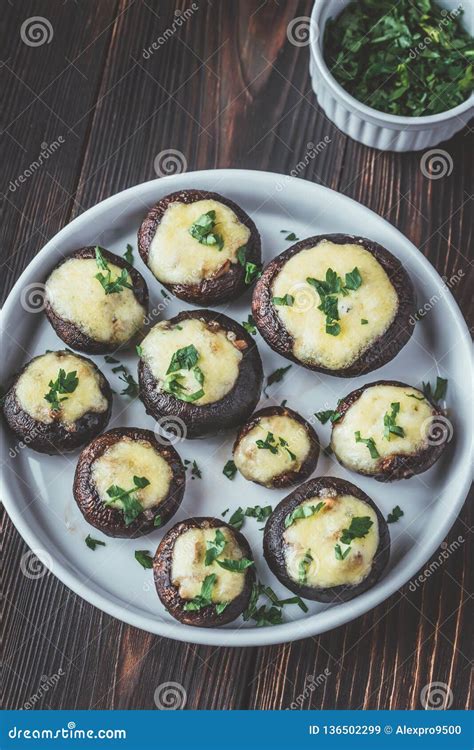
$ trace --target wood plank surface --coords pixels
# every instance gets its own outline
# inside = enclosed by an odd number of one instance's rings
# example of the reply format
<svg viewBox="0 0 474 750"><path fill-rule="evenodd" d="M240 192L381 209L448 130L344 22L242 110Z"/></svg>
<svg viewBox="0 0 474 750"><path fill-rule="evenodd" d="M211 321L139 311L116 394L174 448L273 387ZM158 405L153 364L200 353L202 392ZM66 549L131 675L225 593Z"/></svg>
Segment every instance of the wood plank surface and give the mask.
<svg viewBox="0 0 474 750"><path fill-rule="evenodd" d="M200 2L190 18L177 25L176 5L168 0L107 0L60 4L46 0L4 5L5 36L1 69L3 104L2 290L4 299L20 273L48 239L78 214L117 191L155 177L155 158L167 148L183 153L188 170L224 167L249 168L291 173L343 192L387 218L415 243L444 277L463 271L452 291L466 317L472 321L472 132L468 127L442 146L454 161L450 177L429 181L420 170L420 154L380 153L348 139L325 117L312 93L308 70L308 48L290 44L286 27L293 17L310 15L311 2L253 0ZM265 648L233 649L187 645L150 635L107 616L72 593L50 574L32 581L20 573L20 561L28 549L5 514L3 523L5 668L4 705L8 708L29 707L34 695L34 708L155 708L155 689L167 682L178 682L187 693L186 708L215 709L250 708L419 708L421 688L432 682L444 682L453 692L453 709L469 705L470 666L468 552L472 514L467 503L445 542L465 539L424 584L411 591L409 585L363 617L321 636ZM34 48L21 42L20 27L25 20L37 14L49 19L54 33L50 42ZM15 188L15 182L38 156L43 145L61 137L65 141L32 176ZM305 162L308 145L325 141L328 146ZM173 33L147 56L148 49L169 30ZM55 685L44 689L51 675L60 675Z"/></svg>

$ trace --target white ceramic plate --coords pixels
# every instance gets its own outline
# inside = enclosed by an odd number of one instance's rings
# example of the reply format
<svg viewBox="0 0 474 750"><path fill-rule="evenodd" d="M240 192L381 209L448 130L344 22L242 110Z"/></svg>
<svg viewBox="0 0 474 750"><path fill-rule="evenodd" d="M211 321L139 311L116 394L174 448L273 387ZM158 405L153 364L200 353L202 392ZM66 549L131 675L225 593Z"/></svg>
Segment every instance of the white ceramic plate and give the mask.
<svg viewBox="0 0 474 750"><path fill-rule="evenodd" d="M316 374L294 365L282 382L269 388L270 402L262 397L261 406L287 399L289 405L310 419L315 411L333 407L337 399L364 383L383 378L398 379L416 385L440 375L449 379L447 403L456 435L442 459L423 475L387 486L344 470L332 459L322 454L315 475L336 475L353 481L372 497L385 515L398 503L406 513L401 521L390 526L392 545L390 564L378 584L354 600L336 606L309 602L308 615L293 605L285 607L283 625L260 628L240 620L220 629L199 629L180 624L165 612L155 592L151 570L145 570L134 560L134 551L145 549L153 553L164 533L161 529L137 540L108 539L86 523L74 502L71 489L77 453L66 458L43 456L22 446L7 434L4 472L6 509L25 541L50 570L81 597L119 619L150 632L188 642L230 646L266 645L314 635L343 624L371 609L406 583L432 554L453 524L467 493L470 476L471 409L469 401L470 341L465 323L449 291L427 260L390 224L358 203L319 185L282 175L255 171L221 170L174 175L133 187L98 204L68 225L40 251L16 283L4 307L3 382L32 356L63 346L41 311L29 312L24 309L35 306L35 290L40 282L37 302L41 303L41 284L61 257L82 246L99 244L121 255L129 242L136 248L136 231L149 206L165 195L178 189L199 188L217 191L237 202L253 217L262 236L265 263L290 245L281 230L294 231L299 238L334 232L358 234L380 242L401 260L416 284L419 307L426 303L430 308L408 344L392 362L363 378L343 379ZM231 453L233 435L206 440L182 441L176 446L183 459L195 459L202 470L202 479L189 480L181 509L166 527L192 515L219 516L224 509L257 504L275 506L288 492L264 489L238 476L231 482L221 472ZM127 396L115 396L111 427L138 426L153 429L154 424L139 400L132 402ZM270 573L262 557L262 525L249 518L243 528L256 557L259 577L283 597L292 595ZM135 252L135 266L145 275L151 294L151 307L163 306L162 317L171 317L189 305L173 298L164 302L159 285ZM257 339L266 374L289 363L271 351L259 335ZM250 298L249 292L237 302L220 308L239 322L248 319ZM93 357L118 392L121 383L101 356ZM92 552L83 542L88 533L108 544ZM136 377L136 355L118 355ZM25 556L22 571L35 578L34 558ZM323 447L329 442L329 427L315 426Z"/></svg>

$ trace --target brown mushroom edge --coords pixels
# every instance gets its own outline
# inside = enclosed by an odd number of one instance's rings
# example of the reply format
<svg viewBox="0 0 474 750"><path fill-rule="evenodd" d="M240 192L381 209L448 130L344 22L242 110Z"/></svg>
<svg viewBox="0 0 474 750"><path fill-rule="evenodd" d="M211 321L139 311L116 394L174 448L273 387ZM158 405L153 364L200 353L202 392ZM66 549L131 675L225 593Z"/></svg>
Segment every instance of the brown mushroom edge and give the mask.
<svg viewBox="0 0 474 750"><path fill-rule="evenodd" d="M128 342L124 342L119 345L115 342L97 341L84 332L74 322L65 320L56 314L46 296L45 305L45 312L48 319L56 333L64 342L74 350L92 354L104 354L114 352L119 348L126 346ZM144 317L148 310L148 289L145 281L141 274L123 258L101 248L104 259L110 263L127 270L132 280L133 292L137 301L144 309ZM89 246L77 250L63 259L52 269L51 273L64 263L74 258L83 259L95 258L95 247ZM141 332L137 331L137 338Z"/></svg>
<svg viewBox="0 0 474 750"><path fill-rule="evenodd" d="M270 406L262 409L254 413L246 423L240 428L233 446L233 454L239 443L259 422L261 418L275 416L283 416L292 419L300 424L305 431L310 442L310 449L303 463L298 471L289 471L279 474L272 478L271 482L266 484L254 480L250 480L268 488L282 489L295 484L308 478L315 469L318 461L320 449L319 442L315 431L308 421L303 418L299 413L287 407L277 406Z"/></svg>
<svg viewBox="0 0 474 750"><path fill-rule="evenodd" d="M223 521L212 517L189 518L172 527L163 538L155 554L153 566L155 584L158 595L162 603L170 614L183 624L200 627L217 627L231 622L241 615L247 607L249 603L253 585L256 579L254 566L247 568L244 573L245 577L244 590L225 609L219 616L216 612L215 605L210 605L198 611L186 611L184 607L187 600L181 598L177 588L171 583L171 574L173 551L176 540L181 534L192 528L227 528L232 534L242 551L244 557L254 560L249 544L244 535Z"/></svg>
<svg viewBox="0 0 474 750"><path fill-rule="evenodd" d="M138 232L138 249L143 260L147 266L152 241L165 212L171 203L178 202L188 204L203 200L213 200L221 203L231 209L236 215L239 221L250 230L250 237L246 245L246 261L261 266L261 239L255 224L248 214L235 203L217 193L193 189L176 192L162 198L149 212L143 221ZM171 284L160 282L175 296L192 304L203 306L215 305L235 299L245 292L250 287L245 282L245 267L239 263L231 264L227 268L221 269L213 276L203 280L198 284Z"/></svg>
<svg viewBox="0 0 474 750"><path fill-rule="evenodd" d="M428 445L426 449L413 454L396 454L383 458L380 462L380 470L374 474L369 474L365 472L355 472L365 476L370 476L380 482L389 482L404 479L408 479L427 470L436 463L447 446L447 441L437 445ZM353 391L338 402L337 411L342 416L332 426L331 435L335 428L343 422L344 416L350 407L359 399L363 392L369 388L380 385L397 386L414 390L419 389L399 381L379 380L367 384ZM444 417L443 412L428 398L424 396L426 400L432 407L432 416ZM335 457L341 465L345 466L345 464L334 451ZM356 471L351 467L346 467L351 471Z"/></svg>
<svg viewBox="0 0 474 750"><path fill-rule="evenodd" d="M345 480L333 477L319 477L306 482L281 501L268 519L265 527L263 544L265 560L274 574L288 589L304 598L324 603L340 603L350 600L371 588L380 578L388 562L390 554L390 535L386 521L373 500L354 484ZM372 569L363 581L354 586L342 585L320 588L298 584L288 576L285 561L283 535L285 531L285 517L308 498L319 496L319 491L328 489L335 490L339 496L349 494L367 503L376 512L379 528L379 544L373 560Z"/></svg>
<svg viewBox="0 0 474 750"><path fill-rule="evenodd" d="M138 368L139 396L143 403L148 414L158 420L171 417L176 419L176 429L179 433L182 422L186 429L185 437L194 438L217 433L240 425L253 411L260 398L263 381L263 368L257 347L253 339L240 324L225 315L212 311L199 310L182 312L168 321L171 327L187 319L199 319L212 326L217 326L236 335L238 339L246 343L247 349L242 358L237 379L232 389L219 401L201 406L179 400L172 395L160 390L156 380L148 366L140 359ZM173 420L168 418L166 428L173 433Z"/></svg>
<svg viewBox="0 0 474 750"><path fill-rule="evenodd" d="M379 368L394 358L411 337L414 327L409 320L416 314L416 304L414 288L408 275L399 260L383 247L374 241L357 236L338 234L313 236L297 243L283 252L267 265L254 288L252 303L252 312L257 328L270 347L284 357L308 369L339 377L355 377ZM317 365L302 362L293 355L293 339L281 321L272 301L272 288L274 280L288 260L301 251L313 247L323 240L328 240L337 244L359 244L372 254L385 271L398 297L398 308L394 319L385 333L377 338L366 351L349 366L338 370L333 370Z"/></svg>
<svg viewBox="0 0 474 750"><path fill-rule="evenodd" d="M72 429L67 430L64 425L58 421L47 424L37 420L23 409L16 398L15 387L21 375L36 357L29 361L14 377L13 383L5 395L3 403L3 413L10 430L23 441L30 448L38 452L51 455L55 455L73 451L85 445L107 427L111 414L113 397L111 388L106 378L92 360L70 351L64 351L89 363L100 376L100 389L108 404L106 410L102 412L88 412L79 419L75 421Z"/></svg>
<svg viewBox="0 0 474 750"><path fill-rule="evenodd" d="M155 531L158 527L154 526L155 518L159 515L161 519L160 529L171 519L178 509L183 498L185 487L185 470L178 454L171 444L164 444L162 438L159 443L152 431L136 428L115 428L98 437L85 448L80 455L74 477L73 493L77 504L86 521L107 535L112 537L135 538ZM92 478L92 468L94 461L102 455L107 448L120 441L124 436L136 441L141 440L149 442L153 447L168 463L172 472L172 478L167 496L156 506L144 510L130 525L126 526L122 511L106 506L100 499Z"/></svg>

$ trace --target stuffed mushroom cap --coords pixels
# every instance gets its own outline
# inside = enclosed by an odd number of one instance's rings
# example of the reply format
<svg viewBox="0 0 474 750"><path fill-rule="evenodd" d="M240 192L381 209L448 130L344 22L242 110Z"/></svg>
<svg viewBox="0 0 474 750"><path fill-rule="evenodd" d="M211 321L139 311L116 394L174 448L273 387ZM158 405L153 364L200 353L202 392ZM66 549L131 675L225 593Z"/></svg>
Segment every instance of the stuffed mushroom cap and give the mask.
<svg viewBox="0 0 474 750"><path fill-rule="evenodd" d="M238 205L217 193L200 190L186 190L173 193L161 199L150 211L141 226L138 235L138 247L142 258L157 279L176 296L191 303L206 306L228 301L242 294L255 277L261 262L261 248L260 237L254 222Z"/></svg>
<svg viewBox="0 0 474 750"><path fill-rule="evenodd" d="M248 605L255 576L252 553L245 536L221 520L214 518L203 517L188 519L177 524L165 535L158 548L154 560L154 575L157 592L162 602L171 615L184 624L205 627L227 624L240 615Z"/></svg>
<svg viewBox="0 0 474 750"><path fill-rule="evenodd" d="M415 306L413 286L406 272L398 260L384 248L369 239L347 235L333 234L311 237L296 244L274 259L265 269L254 290L252 308L254 319L260 332L270 346L284 356L310 369L341 377L351 377L378 368L393 358L410 338L413 328L412 322Z"/></svg>
<svg viewBox="0 0 474 750"><path fill-rule="evenodd" d="M32 359L15 378L4 399L3 410L8 425L28 446L40 452L51 454L67 452L81 447L105 428L109 420L112 406L112 394L108 381L92 361L68 350L47 352Z"/></svg>
<svg viewBox="0 0 474 750"><path fill-rule="evenodd" d="M243 422L253 410L260 397L263 375L261 360L254 341L241 325L222 314L204 310L183 312L171 319L156 324L142 342L140 348L139 380L140 396L148 412L160 422L165 419L171 429L174 421L178 432L183 436L191 438L214 433L233 427Z"/></svg>
<svg viewBox="0 0 474 750"><path fill-rule="evenodd" d="M358 473L371 476L380 481L390 481L409 478L430 468L440 457L452 436L452 426L443 414L420 390L398 381L376 381L350 393L337 404L337 418L332 425L331 447L336 458L347 468Z"/></svg>
<svg viewBox="0 0 474 750"><path fill-rule="evenodd" d="M157 439L152 431L136 428L116 428L105 433L93 441L82 451L76 468L73 492L78 506L88 523L110 536L119 537L135 537L147 534L165 525L176 512L183 498L185 486L185 471L177 451L161 437Z"/></svg>
<svg viewBox="0 0 474 750"><path fill-rule="evenodd" d="M309 481L297 488L276 507L266 524L264 536L264 556L272 571L286 587L305 598L323 602L347 601L371 587L379 578L389 559L390 539L387 525L377 506L360 488L344 480L332 477L321 477Z"/></svg>
<svg viewBox="0 0 474 750"><path fill-rule="evenodd" d="M105 353L114 351L134 338L143 328L148 305L148 290L143 277L126 260L99 247L85 247L73 253L60 262L53 270L46 281L45 287L46 315L59 337L75 350L91 353Z"/></svg>
<svg viewBox="0 0 474 750"><path fill-rule="evenodd" d="M265 408L255 412L247 422L240 429L234 444L233 459L238 470L246 479L270 488L279 488L289 486L307 478L315 468L319 453L319 443L315 432L309 423L300 415L288 407L275 406Z"/></svg>

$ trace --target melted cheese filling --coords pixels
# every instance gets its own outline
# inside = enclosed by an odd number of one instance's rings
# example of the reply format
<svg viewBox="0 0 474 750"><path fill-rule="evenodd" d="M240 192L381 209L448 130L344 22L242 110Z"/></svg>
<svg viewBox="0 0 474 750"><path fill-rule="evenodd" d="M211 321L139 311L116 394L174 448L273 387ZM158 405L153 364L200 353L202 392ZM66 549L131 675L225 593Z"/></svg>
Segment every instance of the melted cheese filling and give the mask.
<svg viewBox="0 0 474 750"><path fill-rule="evenodd" d="M112 485L116 485L127 491L134 487L133 476L145 477L150 481L149 485L136 491L134 495L144 509L151 508L161 503L167 496L172 478L172 471L168 463L155 449L149 442L142 440L136 441L124 436L120 441L113 444L99 457L94 462L92 468L92 478L97 490L100 500L109 504L110 498L106 490ZM116 502L111 507L121 508L120 502Z"/></svg>
<svg viewBox="0 0 474 750"><path fill-rule="evenodd" d="M235 336L218 328L211 330L205 323L198 319L182 320L179 326L169 327L168 321L163 321L154 326L142 343L142 357L162 388L174 352L193 344L199 355L197 365L205 376L202 385L198 382L193 370L179 370L180 384L186 389L185 394L194 394L202 388L204 395L192 403L203 405L215 402L221 399L233 388L239 374L239 369L243 354L233 343Z"/></svg>
<svg viewBox="0 0 474 750"><path fill-rule="evenodd" d="M284 533L285 551L285 562L289 576L295 581L299 583L300 565L309 552L312 559L306 567L306 585L323 588L341 585L356 585L362 582L370 572L379 541L378 521L375 511L366 503L351 495L325 497L321 494L302 503L302 505L315 505L323 499L326 503L325 507L310 517L296 520ZM340 543L340 537L343 529L348 529L354 516L361 517L369 517L373 523L365 537L353 539L350 545L351 550L343 561L336 558L335 545L339 543L343 554L349 545Z"/></svg>
<svg viewBox="0 0 474 750"><path fill-rule="evenodd" d="M71 426L88 412L103 412L108 408L108 403L100 388L103 379L98 370L85 360L72 354L64 352L50 352L33 360L19 378L15 387L15 394L20 407L37 421L47 424L57 421L63 422L65 427ZM67 373L75 371L78 382L76 389L71 393L58 393L58 399L67 398L60 402L61 406L60 410L55 412L51 410L51 404L43 397L50 392L50 381L56 382L61 368Z"/></svg>
<svg viewBox="0 0 474 750"><path fill-rule="evenodd" d="M238 469L246 479L264 484L270 483L277 476L289 471L299 471L310 450L310 442L306 431L302 425L288 416L275 415L261 418L256 426L252 429L240 440L234 453L234 461ZM269 432L273 434L278 451L274 453L269 449L258 448L256 441L260 440L265 441ZM281 445L280 438L287 442L287 447ZM294 459L288 451L295 455Z"/></svg>
<svg viewBox="0 0 474 750"><path fill-rule="evenodd" d="M380 460L394 454L411 454L427 447L430 421L434 411L426 399L418 400L423 394L411 387L377 385L365 390L359 398L347 411L341 421L333 425L331 445L334 452L348 468L368 473L374 473ZM392 412L391 403L400 403L400 409L395 418L395 424L404 429L404 438L390 433L390 441L384 437L384 415ZM361 434L361 438L372 438L381 458L371 458L369 450L364 443L356 443L355 434L358 430Z"/></svg>
<svg viewBox="0 0 474 750"><path fill-rule="evenodd" d="M47 298L54 312L61 318L76 325L82 332L97 341L110 342L119 344L127 341L139 331L144 322L145 308L139 304L132 290L125 288L118 293L106 294L99 280L94 277L99 273L108 274L100 269L94 259L71 258L53 271L46 283ZM121 270L118 266L108 263L113 279L120 276ZM128 282L132 283L129 275Z"/></svg>
<svg viewBox="0 0 474 750"><path fill-rule="evenodd" d="M153 273L159 281L166 283L183 284L196 284L215 275L227 263L237 264L237 250L248 242L250 235L250 230L238 220L237 216L230 208L219 202L212 200L201 200L190 204L178 202L170 203L163 216L151 243L148 262ZM189 233L190 228L201 216L212 210L216 212L216 222L213 231L221 236L224 242L223 248L219 251L216 246L202 244Z"/></svg>
<svg viewBox="0 0 474 750"><path fill-rule="evenodd" d="M280 297L290 294L296 299L292 306L274 306L283 324L293 339L293 353L300 361L335 370L347 367L366 351L374 341L386 331L394 319L398 308L398 296L385 271L372 254L357 244L340 245L323 239L317 246L301 251L286 262L274 280L272 292L273 296ZM327 270L331 267L345 282L345 274L351 272L356 266L363 280L361 286L347 295L337 294L340 332L337 336L326 333L326 316L318 307L321 302L318 292L306 281L307 277L325 280ZM362 324L361 320L368 320L367 324Z"/></svg>
<svg viewBox="0 0 474 750"><path fill-rule="evenodd" d="M175 541L172 558L171 578L172 584L178 588L180 597L187 600L192 599L200 594L203 581L210 574L216 574L216 580L212 592L212 602L217 603L230 602L242 593L245 582L245 572L231 572L220 567L216 561L207 566L205 565L206 543L214 540L217 528L207 529L192 528L181 534ZM226 538L226 544L223 551L217 558L221 561L225 559L240 560L243 556L242 552L230 531L223 526L220 530Z"/></svg>

